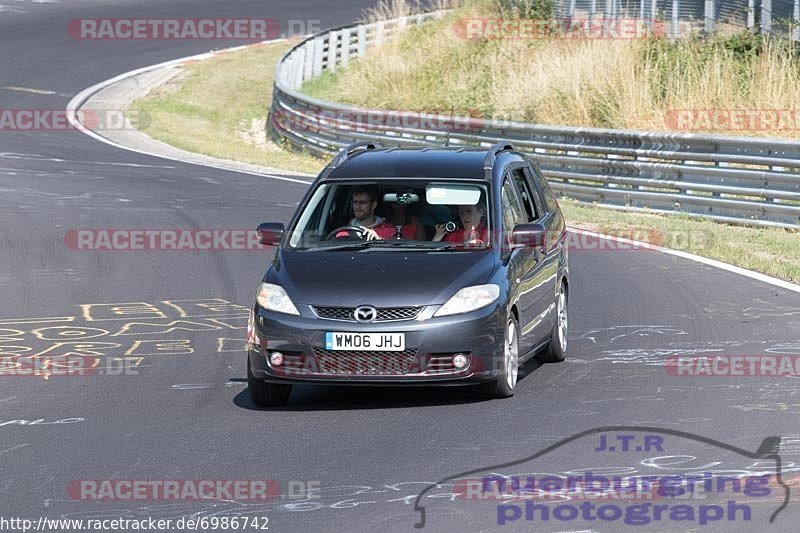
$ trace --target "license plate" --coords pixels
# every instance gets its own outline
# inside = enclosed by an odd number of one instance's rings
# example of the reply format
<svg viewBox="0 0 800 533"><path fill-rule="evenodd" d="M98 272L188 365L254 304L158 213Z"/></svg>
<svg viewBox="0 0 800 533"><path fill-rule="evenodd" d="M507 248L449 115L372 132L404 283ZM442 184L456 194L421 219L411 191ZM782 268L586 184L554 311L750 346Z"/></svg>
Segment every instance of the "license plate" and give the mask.
<svg viewBox="0 0 800 533"><path fill-rule="evenodd" d="M405 351L405 333L358 333L336 332L326 332L325 337L325 349L330 350L368 351Z"/></svg>

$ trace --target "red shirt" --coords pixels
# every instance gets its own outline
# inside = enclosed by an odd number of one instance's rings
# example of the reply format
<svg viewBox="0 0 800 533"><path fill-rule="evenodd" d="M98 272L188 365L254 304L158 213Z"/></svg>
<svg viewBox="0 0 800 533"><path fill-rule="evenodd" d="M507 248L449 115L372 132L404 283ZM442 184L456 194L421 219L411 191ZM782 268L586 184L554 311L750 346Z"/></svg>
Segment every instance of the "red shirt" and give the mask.
<svg viewBox="0 0 800 533"><path fill-rule="evenodd" d="M371 228L384 240L390 240L395 238L396 230L395 226L390 223L387 219L376 225ZM401 227L401 235L402 239L413 240L416 235L416 226L413 219L409 219L409 223Z"/></svg>
<svg viewBox="0 0 800 533"><path fill-rule="evenodd" d="M469 246L479 245L489 245L488 230L482 223L475 229L473 236L471 232L467 232L462 228L457 229L452 232L448 233L444 236L443 241L458 244L467 245L468 242L474 238L475 238L479 241Z"/></svg>
<svg viewBox="0 0 800 533"><path fill-rule="evenodd" d="M379 237L384 240L390 240L395 238L396 228L386 219L381 219L381 221L368 228L374 230ZM416 233L416 228L414 219L409 217L407 224L401 227L401 235L403 239L414 240ZM347 236L347 232L339 232L336 236L336 238ZM350 225L357 227L363 227L354 220L352 220Z"/></svg>

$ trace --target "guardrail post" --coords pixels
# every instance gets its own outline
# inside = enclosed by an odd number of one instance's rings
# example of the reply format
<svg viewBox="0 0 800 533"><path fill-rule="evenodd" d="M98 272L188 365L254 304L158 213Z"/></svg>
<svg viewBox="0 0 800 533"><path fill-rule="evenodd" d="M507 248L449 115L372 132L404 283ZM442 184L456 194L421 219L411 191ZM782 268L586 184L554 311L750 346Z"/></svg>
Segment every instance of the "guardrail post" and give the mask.
<svg viewBox="0 0 800 533"><path fill-rule="evenodd" d="M765 34L771 34L772 18L772 0L761 0L761 8L760 27L761 31Z"/></svg>
<svg viewBox="0 0 800 533"><path fill-rule="evenodd" d="M312 76L315 77L322 75L323 65L323 52L324 42L322 38L315 38L313 42Z"/></svg>
<svg viewBox="0 0 800 533"><path fill-rule="evenodd" d="M591 0L589 8L588 27L588 31L591 35L593 28L593 24L597 6L596 3L597 0Z"/></svg>
<svg viewBox="0 0 800 533"><path fill-rule="evenodd" d="M645 19L645 0L640 0L639 19L637 26L641 25Z"/></svg>
<svg viewBox="0 0 800 533"><path fill-rule="evenodd" d="M383 21L378 21L375 28L375 46L379 46L382 42L384 38L385 34L385 26Z"/></svg>
<svg viewBox="0 0 800 533"><path fill-rule="evenodd" d="M303 81L307 80L311 78L313 74L313 41L308 41L303 47L304 51L303 62Z"/></svg>
<svg viewBox="0 0 800 533"><path fill-rule="evenodd" d="M800 0L794 0L793 7L792 26L791 39L794 41L800 41Z"/></svg>
<svg viewBox="0 0 800 533"><path fill-rule="evenodd" d="M657 4L657 0L651 0L650 13L650 17L649 17L651 29L654 26L656 19Z"/></svg>
<svg viewBox="0 0 800 533"><path fill-rule="evenodd" d="M704 32L707 34L713 33L714 29L715 19L715 4L714 0L705 0L704 19Z"/></svg>
<svg viewBox="0 0 800 533"><path fill-rule="evenodd" d="M296 89L301 89L304 79L304 71L306 60L306 47L302 47L297 50L296 62L294 68L294 72L293 87Z"/></svg>
<svg viewBox="0 0 800 533"><path fill-rule="evenodd" d="M366 27L363 25L359 25L357 32L357 54L359 58L364 57L366 50Z"/></svg>
<svg viewBox="0 0 800 533"><path fill-rule="evenodd" d="M676 39L680 37L679 7L679 0L673 0L672 3L672 39Z"/></svg>
<svg viewBox="0 0 800 533"><path fill-rule="evenodd" d="M568 15L569 26L571 27L574 19L576 8L576 0L570 0Z"/></svg>
<svg viewBox="0 0 800 533"><path fill-rule="evenodd" d="M342 30L341 37L341 64L345 67L349 64L350 54L351 32L351 28L346 28Z"/></svg>
<svg viewBox="0 0 800 533"><path fill-rule="evenodd" d="M756 0L748 0L747 21L747 28L751 31L755 29Z"/></svg>
<svg viewBox="0 0 800 533"><path fill-rule="evenodd" d="M338 36L338 32L332 30L329 34L328 43L327 68L330 72L335 72L337 65L337 54Z"/></svg>

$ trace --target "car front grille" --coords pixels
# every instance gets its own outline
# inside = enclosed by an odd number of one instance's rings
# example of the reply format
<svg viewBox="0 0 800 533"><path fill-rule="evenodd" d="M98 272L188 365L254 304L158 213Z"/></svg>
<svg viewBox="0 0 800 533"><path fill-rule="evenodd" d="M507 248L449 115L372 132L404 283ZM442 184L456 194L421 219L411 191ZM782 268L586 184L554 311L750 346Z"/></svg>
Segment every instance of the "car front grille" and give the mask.
<svg viewBox="0 0 800 533"><path fill-rule="evenodd" d="M453 354L417 355L417 349L408 349L404 351L336 351L314 346L312 357L296 352L284 352L284 364L278 367L271 367L275 374L287 376L393 376L416 375L438 375L457 374L467 371L467 369L457 370L452 363Z"/></svg>
<svg viewBox="0 0 800 533"><path fill-rule="evenodd" d="M422 309L421 307L389 307L387 308L376 308L377 314L376 318L373 322L384 322L406 320L411 320L416 318ZM334 320L347 321L355 322L354 307L313 306L314 311L319 318Z"/></svg>
<svg viewBox="0 0 800 533"><path fill-rule="evenodd" d="M318 373L330 375L400 375L417 374L425 370L420 367L420 362L416 355L417 349L410 349L400 352L376 351L335 351L314 347L314 353L316 360Z"/></svg>

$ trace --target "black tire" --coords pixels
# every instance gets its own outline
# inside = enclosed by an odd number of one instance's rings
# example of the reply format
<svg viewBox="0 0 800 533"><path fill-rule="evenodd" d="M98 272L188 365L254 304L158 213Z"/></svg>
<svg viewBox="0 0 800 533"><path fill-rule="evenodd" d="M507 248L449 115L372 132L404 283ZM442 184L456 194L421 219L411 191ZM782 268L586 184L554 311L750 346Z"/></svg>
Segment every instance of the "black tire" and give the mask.
<svg viewBox="0 0 800 533"><path fill-rule="evenodd" d="M247 370L247 378L249 395L252 402L256 405L261 407L270 406L280 406L286 404L291 393L292 385L286 384L272 384L256 378L251 371L250 361L248 355Z"/></svg>
<svg viewBox="0 0 800 533"><path fill-rule="evenodd" d="M542 363L555 363L564 361L566 357L568 328L568 289L563 283L556 301L556 318L547 347L541 353L537 359Z"/></svg>
<svg viewBox="0 0 800 533"><path fill-rule="evenodd" d="M507 398L513 396L517 381L518 376L519 362L518 334L519 330L517 320L512 316L508 319L503 341L504 351L504 360L502 361L501 370L496 380L483 385L482 391L484 396L492 399Z"/></svg>

